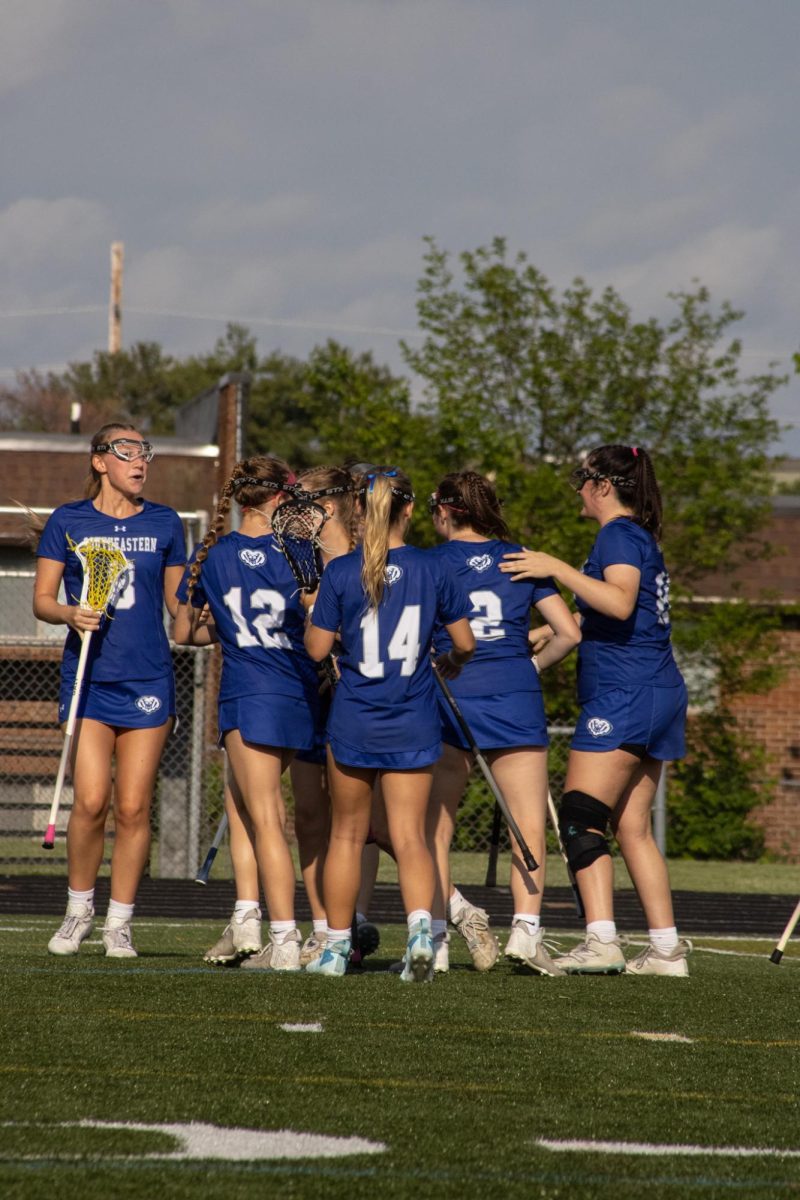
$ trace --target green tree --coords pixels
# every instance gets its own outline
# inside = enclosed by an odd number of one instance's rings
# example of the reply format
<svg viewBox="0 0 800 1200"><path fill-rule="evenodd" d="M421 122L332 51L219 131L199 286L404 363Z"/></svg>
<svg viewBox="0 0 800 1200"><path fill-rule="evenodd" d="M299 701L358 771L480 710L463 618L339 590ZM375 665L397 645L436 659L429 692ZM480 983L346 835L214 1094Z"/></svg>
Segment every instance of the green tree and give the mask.
<svg viewBox="0 0 800 1200"><path fill-rule="evenodd" d="M781 431L769 411L770 398L787 380L770 369L748 377L742 373L742 344L731 332L742 314L726 303L714 309L706 287L673 294L674 312L668 320L638 319L612 287L596 294L579 278L560 294L522 252L510 259L504 239L498 238L490 245L458 256L458 279L449 254L428 238L418 296L419 322L425 336L419 347L402 344L406 363L422 378L435 456L450 468L469 467L494 475L514 537L574 563L581 561L597 530L579 519L575 497L567 485L568 471L595 445L614 442L645 445L654 456L665 503L664 553L673 578L676 646L695 667L694 677L714 679L727 732L731 732L730 696L773 686L781 668L774 655L774 624L748 612L744 637L741 605L688 606L705 576L729 574L745 559L770 553L763 536L772 494L769 448ZM735 737L703 743L706 776L708 759L739 752L737 779L749 778L754 790L741 792L749 808L760 783L760 766L740 728ZM562 688L548 687L551 716L568 718L572 704L561 672ZM719 793L723 808L731 777L719 772ZM738 844L748 845L746 830Z"/></svg>

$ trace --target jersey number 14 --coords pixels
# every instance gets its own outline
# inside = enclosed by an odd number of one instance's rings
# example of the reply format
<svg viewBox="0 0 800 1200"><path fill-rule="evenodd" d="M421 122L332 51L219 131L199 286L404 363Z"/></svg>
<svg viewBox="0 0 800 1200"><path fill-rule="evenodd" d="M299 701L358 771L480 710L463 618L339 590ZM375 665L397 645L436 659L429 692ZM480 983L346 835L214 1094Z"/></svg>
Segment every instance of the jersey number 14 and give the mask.
<svg viewBox="0 0 800 1200"><path fill-rule="evenodd" d="M400 661L401 665L400 672L401 676L412 676L417 666L420 654L420 605L410 605L404 607L388 642L386 654L389 660ZM372 679L384 678L385 665L380 655L380 632L378 614L373 610L363 617L361 621L363 658L359 665L359 674Z"/></svg>

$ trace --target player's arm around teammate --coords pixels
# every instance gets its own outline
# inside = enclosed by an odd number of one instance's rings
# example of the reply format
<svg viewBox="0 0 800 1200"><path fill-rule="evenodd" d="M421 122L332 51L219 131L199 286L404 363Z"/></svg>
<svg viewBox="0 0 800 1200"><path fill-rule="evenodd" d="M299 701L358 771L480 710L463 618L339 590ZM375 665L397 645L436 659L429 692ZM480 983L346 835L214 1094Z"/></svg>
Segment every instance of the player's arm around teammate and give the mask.
<svg viewBox="0 0 800 1200"><path fill-rule="evenodd" d="M626 969L613 916L613 867L605 837L608 826L615 835L649 923L650 945L627 966L628 973L686 975L689 943L677 939L667 867L651 833L651 809L664 761L683 757L687 694L672 653L669 620L669 578L658 543L661 527L661 498L650 456L640 447L609 445L593 450L572 476L583 506L581 515L598 523L600 531L581 572L550 555L524 550L508 556L503 569L520 579L546 571L574 593L583 617L583 640L579 651L578 698L582 708L572 743L560 815L561 834L587 913L586 941L557 961L570 973L617 973Z"/></svg>
<svg viewBox="0 0 800 1200"><path fill-rule="evenodd" d="M544 975L558 974L544 946L540 918L545 871L545 832L547 813L547 731L541 685L528 653L527 632L532 608L551 625L552 636L543 660L545 667L561 660L578 644L581 634L552 580L545 578L514 584L500 569L504 553L513 548L493 483L471 470L444 476L429 502L435 530L446 542L432 551L466 590L472 603L471 626L477 642L476 654L453 686L458 703L540 868L530 874L514 842L512 850L511 887L514 904L512 935L505 954ZM444 698L439 699L444 750L435 770L428 816L428 838L436 859L438 882L434 920L437 971L447 971L446 902L452 922L465 939L477 969L488 970L500 951L484 912L469 904L450 883L449 854L457 812L473 763L468 745ZM447 632L437 628L433 640L437 650L448 648Z"/></svg>
<svg viewBox="0 0 800 1200"><path fill-rule="evenodd" d="M175 690L171 657L163 620L163 604L175 615L175 591L186 558L182 522L172 509L143 500L143 492L154 450L133 425L123 420L105 425L92 438L85 500L59 506L49 518L39 543L33 608L39 620L69 626L63 657L59 715L62 722L67 718L82 636L93 633L71 755L74 798L67 831L68 903L65 920L48 945L52 954L75 955L93 927L95 882L103 857L105 823L113 792L115 834L111 865L111 899L102 935L108 957L136 957L130 927L136 893L150 849L150 808L159 762L175 717ZM83 569L73 547L93 538L117 545L131 565L106 619L79 606ZM58 599L63 581L66 604Z"/></svg>
<svg viewBox="0 0 800 1200"><path fill-rule="evenodd" d="M433 765L440 754L440 733L429 653L435 619L446 627L452 640L448 672L455 674L473 653L474 640L467 618L469 603L465 595L428 555L404 544L414 499L410 481L400 471L370 472L359 491L365 512L361 550L332 562L323 576L305 641L310 655L319 662L330 651L338 631L342 638L341 673L328 724L328 769L332 803L332 829L324 873L324 896L329 925L326 953L307 969L325 975L343 975L350 947L350 924L358 895L361 852L368 832L374 782L380 779L408 925L408 943L402 980L418 982L432 978L431 906L434 893L434 867L424 834Z"/></svg>

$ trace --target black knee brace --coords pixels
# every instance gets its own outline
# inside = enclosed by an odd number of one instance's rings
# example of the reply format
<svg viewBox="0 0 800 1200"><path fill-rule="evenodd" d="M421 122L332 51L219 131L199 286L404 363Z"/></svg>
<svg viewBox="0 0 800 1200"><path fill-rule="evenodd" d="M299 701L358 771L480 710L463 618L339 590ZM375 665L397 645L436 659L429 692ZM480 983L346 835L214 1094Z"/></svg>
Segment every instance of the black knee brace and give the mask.
<svg viewBox="0 0 800 1200"><path fill-rule="evenodd" d="M570 790L562 796L559 815L559 829L569 864L573 872L586 868L599 858L610 853L605 836L611 810L606 804L579 790Z"/></svg>

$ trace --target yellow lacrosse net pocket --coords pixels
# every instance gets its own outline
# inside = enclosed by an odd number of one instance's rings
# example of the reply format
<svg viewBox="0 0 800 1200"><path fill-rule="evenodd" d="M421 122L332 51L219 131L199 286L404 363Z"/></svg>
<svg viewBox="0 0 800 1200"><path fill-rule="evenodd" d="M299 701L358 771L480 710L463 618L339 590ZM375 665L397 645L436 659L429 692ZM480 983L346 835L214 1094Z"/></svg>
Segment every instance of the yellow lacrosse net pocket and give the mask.
<svg viewBox="0 0 800 1200"><path fill-rule="evenodd" d="M109 604L113 602L119 584L123 575L130 569L130 564L120 549L107 539L99 538L86 538L79 544L74 542L67 533L68 546L77 554L83 568L83 583L80 601L81 605L108 615L107 611Z"/></svg>

